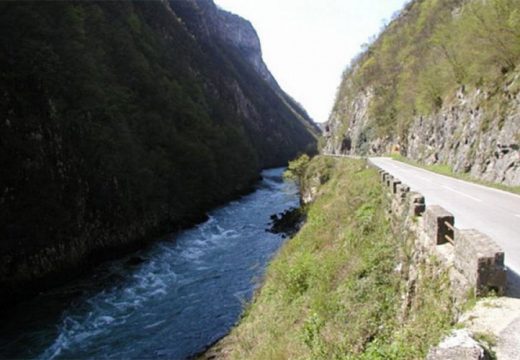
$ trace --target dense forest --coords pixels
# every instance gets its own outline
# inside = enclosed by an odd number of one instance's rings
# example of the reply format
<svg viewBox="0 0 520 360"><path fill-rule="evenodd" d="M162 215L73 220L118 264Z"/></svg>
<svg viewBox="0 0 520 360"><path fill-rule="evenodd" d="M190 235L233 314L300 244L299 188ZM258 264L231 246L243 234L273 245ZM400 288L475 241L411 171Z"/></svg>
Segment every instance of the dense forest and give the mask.
<svg viewBox="0 0 520 360"><path fill-rule="evenodd" d="M249 189L263 167L281 166L300 152L313 152L317 130L305 112L288 95L268 82L247 60L239 46L216 36L200 37L189 27L197 21L206 21L202 7L222 12L209 0L183 2L183 9L176 9L177 1L117 2L0 2L0 291L2 300L8 299L14 292L25 291L25 283L44 285L44 281L96 262L142 244L154 237L202 218L205 210Z"/></svg>

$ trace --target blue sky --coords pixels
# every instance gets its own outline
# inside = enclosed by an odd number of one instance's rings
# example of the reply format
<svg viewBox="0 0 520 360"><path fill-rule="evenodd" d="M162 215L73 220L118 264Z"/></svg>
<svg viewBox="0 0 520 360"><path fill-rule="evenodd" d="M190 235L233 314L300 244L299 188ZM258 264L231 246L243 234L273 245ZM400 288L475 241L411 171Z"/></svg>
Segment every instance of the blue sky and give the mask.
<svg viewBox="0 0 520 360"><path fill-rule="evenodd" d="M271 71L282 87L286 91L305 107L314 120L320 122L326 121L331 110L342 73L353 57L361 51L361 46L380 31L385 21L389 20L395 12L401 9L408 0L214 0L218 5L251 21L259 34L262 44L264 59Z"/></svg>

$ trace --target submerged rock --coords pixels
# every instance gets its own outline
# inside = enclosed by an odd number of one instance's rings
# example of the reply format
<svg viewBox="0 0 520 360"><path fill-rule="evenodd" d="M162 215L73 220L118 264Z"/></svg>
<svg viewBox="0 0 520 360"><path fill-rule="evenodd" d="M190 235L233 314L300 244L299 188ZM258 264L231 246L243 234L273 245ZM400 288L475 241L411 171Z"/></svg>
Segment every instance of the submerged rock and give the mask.
<svg viewBox="0 0 520 360"><path fill-rule="evenodd" d="M282 213L278 214L271 215L271 227L267 231L277 234L282 234L284 238L288 236L290 237L297 233L301 227L305 219L305 212L300 208L292 208Z"/></svg>

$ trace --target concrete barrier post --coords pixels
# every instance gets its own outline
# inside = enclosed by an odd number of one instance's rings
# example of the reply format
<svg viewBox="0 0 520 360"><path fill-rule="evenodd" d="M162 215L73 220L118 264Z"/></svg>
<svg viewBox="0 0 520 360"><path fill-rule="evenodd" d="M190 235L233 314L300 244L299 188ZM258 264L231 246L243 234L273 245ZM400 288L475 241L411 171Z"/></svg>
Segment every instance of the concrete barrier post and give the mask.
<svg viewBox="0 0 520 360"><path fill-rule="evenodd" d="M415 192L411 192L409 196L410 206L410 211L412 216L421 216L425 211L426 207L425 203L425 199L423 195L419 193Z"/></svg>
<svg viewBox="0 0 520 360"><path fill-rule="evenodd" d="M394 178L391 183L391 187L392 191L393 194L397 194L397 186L401 184L401 181L399 179L395 178Z"/></svg>
<svg viewBox="0 0 520 360"><path fill-rule="evenodd" d="M404 202L406 199L407 194L409 193L410 189L407 185L403 184L398 184L396 188L397 188L397 193L396 191L397 197L397 198L400 202Z"/></svg>
<svg viewBox="0 0 520 360"><path fill-rule="evenodd" d="M388 175L386 178L386 186L389 187L390 187L394 178L392 177L394 176Z"/></svg>
<svg viewBox="0 0 520 360"><path fill-rule="evenodd" d="M474 229L468 230L458 230L456 234L455 249L455 257L454 262L456 266L474 288L477 296L484 296L493 290L497 295L501 295L505 294L507 273L504 263L504 252L490 237Z"/></svg>
<svg viewBox="0 0 520 360"><path fill-rule="evenodd" d="M439 245L444 244L448 242L447 235L450 239L454 239L454 233L453 229L454 225L454 216L450 213L441 207L436 205L432 205L427 207L424 217L424 222L425 230L429 237L435 245Z"/></svg>

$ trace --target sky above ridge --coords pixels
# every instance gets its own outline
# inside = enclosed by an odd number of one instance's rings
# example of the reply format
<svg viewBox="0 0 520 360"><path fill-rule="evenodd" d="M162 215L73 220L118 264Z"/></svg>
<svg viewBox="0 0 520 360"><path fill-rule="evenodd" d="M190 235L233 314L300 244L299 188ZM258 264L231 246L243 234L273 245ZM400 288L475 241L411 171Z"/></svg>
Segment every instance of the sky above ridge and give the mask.
<svg viewBox="0 0 520 360"><path fill-rule="evenodd" d="M214 0L220 7L250 20L257 31L261 40L264 60L282 88L303 105L315 121L322 122L327 120L335 99L336 90L340 83L343 71L354 57L361 52L362 45L368 42L371 37L379 33L385 22L389 21L394 13L402 9L407 0Z"/></svg>

